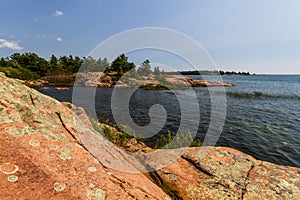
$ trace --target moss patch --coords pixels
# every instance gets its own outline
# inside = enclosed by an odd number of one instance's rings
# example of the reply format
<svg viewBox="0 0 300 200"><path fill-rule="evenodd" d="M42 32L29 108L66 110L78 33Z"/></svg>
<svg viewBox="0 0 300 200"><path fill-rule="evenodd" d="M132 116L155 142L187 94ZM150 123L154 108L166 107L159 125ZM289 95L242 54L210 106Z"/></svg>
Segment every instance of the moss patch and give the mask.
<svg viewBox="0 0 300 200"><path fill-rule="evenodd" d="M160 84L155 85L153 84L147 84L140 87L141 88L147 90L170 90L168 88Z"/></svg>

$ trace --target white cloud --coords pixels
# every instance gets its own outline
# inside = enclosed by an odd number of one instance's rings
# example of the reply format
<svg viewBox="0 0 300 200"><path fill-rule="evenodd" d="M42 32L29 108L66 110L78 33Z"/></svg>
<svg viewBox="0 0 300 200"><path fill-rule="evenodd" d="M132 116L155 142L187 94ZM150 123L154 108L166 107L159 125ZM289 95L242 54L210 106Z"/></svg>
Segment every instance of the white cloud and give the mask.
<svg viewBox="0 0 300 200"><path fill-rule="evenodd" d="M40 34L35 37L38 39L47 39L47 35L45 34Z"/></svg>
<svg viewBox="0 0 300 200"><path fill-rule="evenodd" d="M23 49L23 47L22 47L17 43L19 42L13 41L8 41L4 39L1 39L0 37L0 48L7 48L13 50L18 50L18 51Z"/></svg>
<svg viewBox="0 0 300 200"><path fill-rule="evenodd" d="M56 40L59 42L63 42L63 39L61 37L57 37Z"/></svg>
<svg viewBox="0 0 300 200"><path fill-rule="evenodd" d="M54 16L57 17L64 15L64 13L62 11L56 10Z"/></svg>

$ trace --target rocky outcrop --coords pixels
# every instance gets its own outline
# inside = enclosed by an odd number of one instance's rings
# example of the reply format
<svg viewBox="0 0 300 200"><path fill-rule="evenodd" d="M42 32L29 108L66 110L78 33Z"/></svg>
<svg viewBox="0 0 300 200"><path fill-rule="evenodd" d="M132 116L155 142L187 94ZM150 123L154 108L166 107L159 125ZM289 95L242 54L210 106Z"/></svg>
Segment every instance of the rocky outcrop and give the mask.
<svg viewBox="0 0 300 200"><path fill-rule="evenodd" d="M1 93L0 106L0 199L105 199L171 199L161 189L141 173L127 173L115 170L104 166L98 159L102 156L115 155L119 155L118 148L107 147L97 148L97 152L89 152L85 147L82 140L87 144L102 139L92 128L83 110L75 107L70 104L62 103L57 101L23 85L20 81L7 78L0 72L0 92ZM125 159L121 155L118 159Z"/></svg>
<svg viewBox="0 0 300 200"><path fill-rule="evenodd" d="M137 160L130 158L121 151L121 147L109 145L107 139L95 131L83 109L76 107L69 103L62 103L25 86L21 81L8 78L0 72L0 199L140 199L270 199L300 199L300 169L292 167L281 166L257 160L250 156L233 149L222 147L191 148L171 150L153 150L132 138L126 144L121 143L124 149L141 155L143 159ZM122 163L122 167L134 173L119 171L112 166L111 160ZM151 172L145 174L133 170L142 165ZM162 151L168 152L159 156L155 153ZM165 165L166 161L173 157L173 161ZM103 124L114 132L118 131ZM207 152L206 156L201 156L203 151ZM150 169L159 169L154 171Z"/></svg>
<svg viewBox="0 0 300 200"><path fill-rule="evenodd" d="M49 82L47 80L39 79L41 80L31 81L24 81L24 85L25 84L30 87L40 87L48 84Z"/></svg>
<svg viewBox="0 0 300 200"><path fill-rule="evenodd" d="M117 76L116 74L107 74L103 72L79 72L69 75L58 75L46 76L39 80L33 81L26 81L24 82L27 86L32 87L40 87L48 85L62 85L71 86L75 84L77 85L89 87L104 87L109 88L113 87L118 88L126 88L140 86L148 86L150 85L154 88L159 85L161 85L171 89L176 88L181 89L179 88L196 87L206 87L221 86L230 87L234 86L233 84L221 82L214 81L198 80L193 80L192 78L183 76L175 75L167 75L159 80L153 75L146 76L142 76L138 78L128 77L125 75L120 81L116 77L114 81L112 77Z"/></svg>
<svg viewBox="0 0 300 200"><path fill-rule="evenodd" d="M193 80L192 78L183 76L175 75L169 75L165 77L158 80L152 75L151 77L151 75L147 77L141 77L141 79L129 78L124 83L125 79L124 81L119 81L114 87L122 88L126 87L137 86L152 86L152 88L154 88L159 85L161 85L167 88L174 89L183 89L189 87L215 87L219 86L230 87L234 86L233 84L222 82L213 81L199 80ZM98 82L98 86L100 86L99 84Z"/></svg>
<svg viewBox="0 0 300 200"><path fill-rule="evenodd" d="M97 83L100 82L101 76L104 76L104 73L102 72L89 72L87 73L77 73L76 78L76 84L77 84L89 87L97 87Z"/></svg>
<svg viewBox="0 0 300 200"><path fill-rule="evenodd" d="M171 164L163 168L152 173L152 177L159 183L163 185L167 185L170 191L175 191L174 195L180 199L196 199L200 200L229 199L259 200L272 199L290 199L297 200L300 196L300 169L292 167L281 166L263 161L257 160L250 156L234 149L223 147L207 147L203 148L189 148L181 157ZM154 169L161 165L172 156L176 156L176 149L173 154L167 153L165 157L160 157L155 162L148 163L149 167ZM207 150L208 154L201 158L201 152L203 152ZM152 160L150 157L145 160Z"/></svg>
<svg viewBox="0 0 300 200"><path fill-rule="evenodd" d="M173 76L166 77L165 79L165 83L168 85L179 87L189 87L191 86L184 76L173 75Z"/></svg>
<svg viewBox="0 0 300 200"><path fill-rule="evenodd" d="M191 86L194 87L214 87L218 86L231 87L235 85L233 84L221 82L212 81L200 80L193 80L192 78L188 77L186 77L186 79Z"/></svg>

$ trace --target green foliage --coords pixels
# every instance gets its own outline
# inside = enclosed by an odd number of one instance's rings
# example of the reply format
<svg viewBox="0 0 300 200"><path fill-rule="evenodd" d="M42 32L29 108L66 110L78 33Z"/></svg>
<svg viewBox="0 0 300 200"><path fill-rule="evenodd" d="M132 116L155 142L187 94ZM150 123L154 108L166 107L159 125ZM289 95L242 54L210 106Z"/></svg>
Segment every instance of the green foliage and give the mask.
<svg viewBox="0 0 300 200"><path fill-rule="evenodd" d="M31 71L25 68L17 67L13 67L9 66L11 67L0 67L0 71L5 73L7 77L16 78L24 80L35 80L41 77L40 76L38 73L34 72Z"/></svg>
<svg viewBox="0 0 300 200"><path fill-rule="evenodd" d="M84 56L82 64L82 69L86 72L104 72L106 68L110 67L109 66L109 63L107 59L106 58L102 59L100 58L96 60L90 56L86 58Z"/></svg>
<svg viewBox="0 0 300 200"><path fill-rule="evenodd" d="M154 74L157 80L159 78L161 73L160 74L160 70L159 67L154 67Z"/></svg>
<svg viewBox="0 0 300 200"><path fill-rule="evenodd" d="M116 140L116 136L111 130L109 127L105 126L103 129L103 132L106 137L111 141L115 141Z"/></svg>
<svg viewBox="0 0 300 200"><path fill-rule="evenodd" d="M130 143L130 139L135 138L139 142L143 141L141 140L129 126L123 125L122 126L122 132L119 131L115 128L106 124L102 124L93 118L89 116L90 121L95 130L107 137L111 142L119 146L123 146L123 147ZM168 131L167 135L162 135L158 138L154 147L155 149L166 148L171 149L190 146L188 147L197 147L201 146L201 140L199 139L193 139L193 135L189 132L177 131L179 132L175 135Z"/></svg>
<svg viewBox="0 0 300 200"><path fill-rule="evenodd" d="M21 73L19 69L18 68L10 67L0 67L0 71L6 73L4 74L8 77L17 78L21 76Z"/></svg>
<svg viewBox="0 0 300 200"><path fill-rule="evenodd" d="M58 59L57 68L52 69L53 71L57 71L74 72L72 73L78 72L78 71L81 66L82 62L80 58L78 57L73 58L73 57L71 54L69 57L65 56L62 56Z"/></svg>
<svg viewBox="0 0 300 200"><path fill-rule="evenodd" d="M163 85L159 84L155 85L151 84L147 84L140 87L141 88L147 90L169 90L169 88L168 88Z"/></svg>
<svg viewBox="0 0 300 200"><path fill-rule="evenodd" d="M126 125L121 125L122 132L126 134L127 136L132 137L136 139L138 140L136 141L141 141L143 140L139 137L137 135L135 132L130 126Z"/></svg>
<svg viewBox="0 0 300 200"><path fill-rule="evenodd" d="M116 58L111 64L111 66L106 69L105 72L108 73L114 72L121 76L132 69L135 68L135 64L131 62L128 62L128 57L125 56L125 54L122 54Z"/></svg>
<svg viewBox="0 0 300 200"><path fill-rule="evenodd" d="M126 75L127 77L132 78L139 79L140 78L138 72L137 74L137 70L134 68L132 68Z"/></svg>
<svg viewBox="0 0 300 200"><path fill-rule="evenodd" d="M123 54L119 55L110 65L106 58L100 59L102 58L95 59L89 56L82 59L76 56L71 56L73 55L57 57L53 54L48 61L34 53L23 53L25 54L15 53L8 57L0 59L0 71L5 73L8 77L17 78L25 80L36 80L43 77L51 84L59 85L62 84L72 85L74 81L73 74L77 72L82 66L83 72L104 72L112 78L113 82L117 82L122 77L130 82L133 82L129 79L142 79L142 76L148 76L147 78L153 79L153 73L158 81L164 79L164 73L157 67L154 68L154 72L152 72L150 62L149 60L145 60L137 70L134 63L128 61L128 57ZM153 89L165 89L160 86ZM150 86L146 86L145 89L151 89ZM64 78L67 80L62 80Z"/></svg>
<svg viewBox="0 0 300 200"><path fill-rule="evenodd" d="M88 116L91 123L94 129L95 130L100 133L102 133L103 132L99 125L97 120L90 116Z"/></svg>
<svg viewBox="0 0 300 200"><path fill-rule="evenodd" d="M197 147L201 146L201 140L199 139L193 139L193 137L191 133L190 132L186 132L180 131L175 135L174 136L169 130L167 135L162 135L158 138L154 147L156 149L165 148L163 147L170 149L184 147L188 147L186 146L193 147Z"/></svg>
<svg viewBox="0 0 300 200"><path fill-rule="evenodd" d="M49 62L50 62L50 71L53 71L58 70L58 60L55 55L52 55ZM62 70L61 68L60 70Z"/></svg>
<svg viewBox="0 0 300 200"><path fill-rule="evenodd" d="M22 68L37 73L41 76L45 76L49 68L49 64L48 61L43 58L39 57L37 54L33 53L27 53L23 54L15 53L10 56L8 62L11 67L17 63L19 67L17 68Z"/></svg>
<svg viewBox="0 0 300 200"><path fill-rule="evenodd" d="M152 74L152 72L150 62L149 60L145 60L137 70L137 73L142 76L147 76L151 74Z"/></svg>
<svg viewBox="0 0 300 200"><path fill-rule="evenodd" d="M119 131L115 128L106 124L99 123L98 121L93 118L89 116L90 121L94 129L101 134L105 136L108 140L117 145L123 147L129 144L129 140L133 138L136 138L137 141L141 141L141 139L136 136L134 132L129 126L123 125L122 128L123 132Z"/></svg>
<svg viewBox="0 0 300 200"><path fill-rule="evenodd" d="M69 57L63 56L58 59L55 55L52 55L49 61L48 61L34 53L26 53L22 54L18 53L14 53L9 57L0 59L0 71L4 72L8 77L21 79L26 80L35 80L45 76L50 73L55 72L70 72L72 73L77 72L81 65L82 61L79 57L73 57L71 54Z"/></svg>
<svg viewBox="0 0 300 200"><path fill-rule="evenodd" d="M103 125L101 126L103 130L104 135L106 136L108 140L117 145L120 146L124 147L125 146L128 144L130 139L132 138L134 138L127 133L125 132L116 131L118 130L114 128L105 124L101 124Z"/></svg>

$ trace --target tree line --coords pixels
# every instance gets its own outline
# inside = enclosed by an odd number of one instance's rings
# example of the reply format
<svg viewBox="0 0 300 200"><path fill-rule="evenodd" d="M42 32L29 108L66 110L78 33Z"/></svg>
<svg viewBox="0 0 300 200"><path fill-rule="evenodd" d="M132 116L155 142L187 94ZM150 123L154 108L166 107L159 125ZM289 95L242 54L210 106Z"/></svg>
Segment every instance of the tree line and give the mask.
<svg viewBox="0 0 300 200"><path fill-rule="evenodd" d="M71 56L73 55L57 57L53 54L48 61L34 53L15 53L8 57L0 59L0 72L4 72L8 77L21 79L24 80L35 80L45 76L68 75L78 72L79 68L83 72L104 72L109 75L113 76L117 79L127 73L127 76L137 78L153 74L157 78L164 74L178 74L178 72L168 72L166 73L158 67L151 68L150 60L146 60L138 67L132 62L128 62L128 57L123 54L120 55L110 63L107 58L100 58L96 59L89 56L81 58L77 56ZM247 72L201 71L179 71L180 74L185 75L212 75L216 74L225 75L251 75Z"/></svg>
<svg viewBox="0 0 300 200"><path fill-rule="evenodd" d="M47 75L53 72L67 72L72 73L78 71L83 61L80 57L73 57L72 55L68 56L62 56L58 58L55 56L53 54L49 60L43 58L34 53L26 53L22 54L18 53L15 53L10 56L5 58L0 58L0 71L5 73L8 77L17 78L24 80L33 80L38 79Z"/></svg>
<svg viewBox="0 0 300 200"><path fill-rule="evenodd" d="M22 54L18 53L15 53L10 56L5 58L0 58L0 71L5 73L8 77L21 79L24 80L34 80L38 79L42 77L54 75L59 74L67 74L76 73L81 67L81 71L86 72L103 72L117 76L121 76L126 73L129 72L128 74L133 77L144 76L148 76L149 74L153 74L157 77L161 72L159 67L155 67L153 72L151 68L150 61L146 60L137 68L134 63L128 61L128 57L123 54L119 55L110 65L109 61L105 58L101 59L101 58L96 59L91 57L85 57L81 58L77 56L71 56L73 55L57 57L53 54L48 61L34 53L26 53Z"/></svg>

